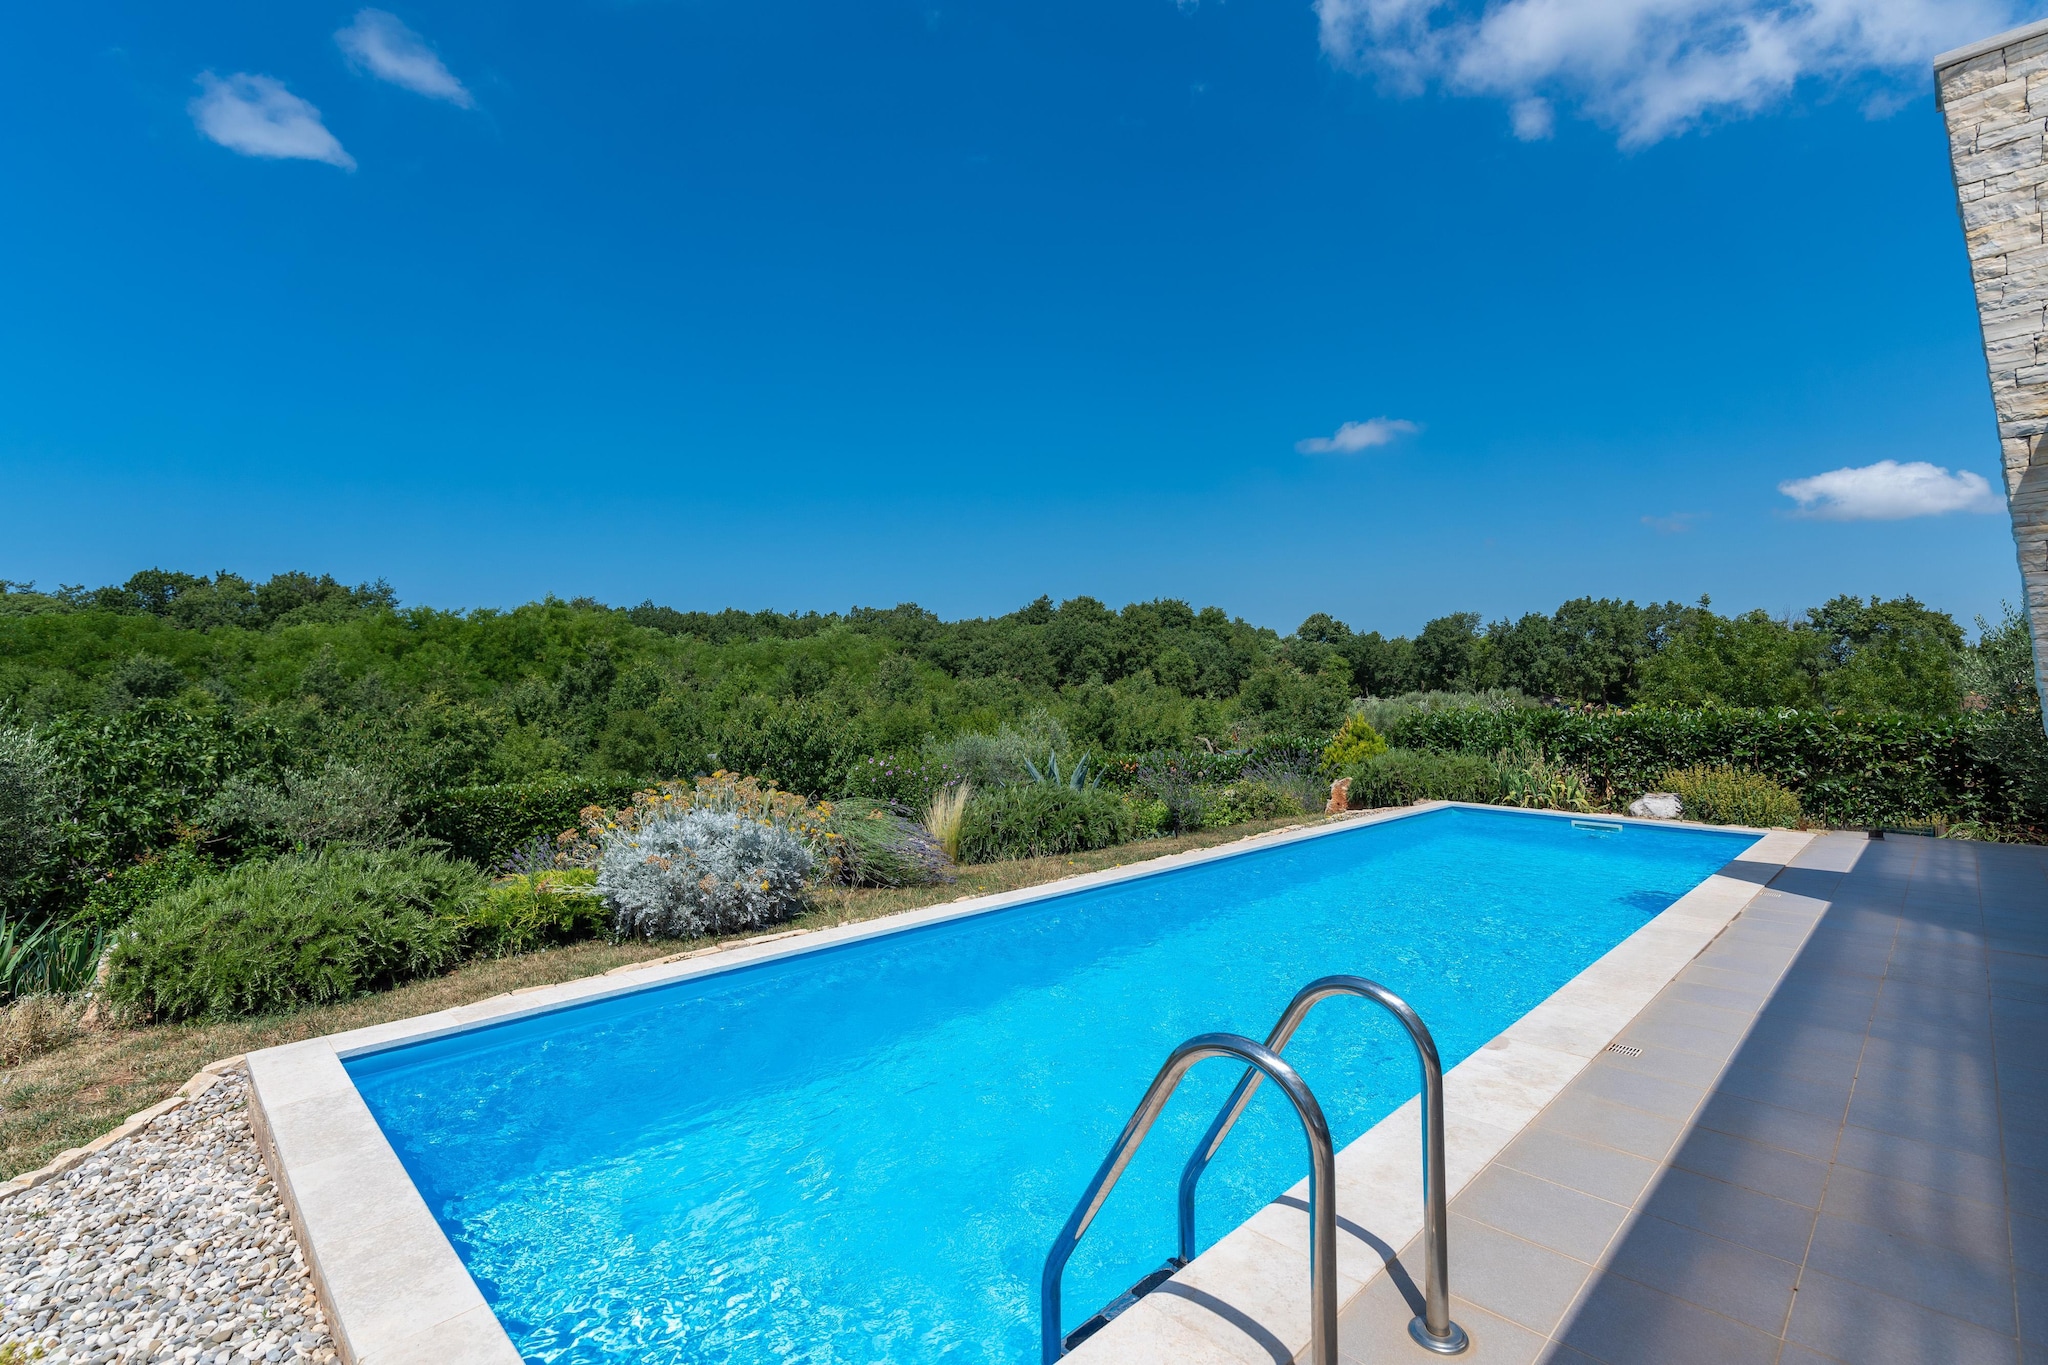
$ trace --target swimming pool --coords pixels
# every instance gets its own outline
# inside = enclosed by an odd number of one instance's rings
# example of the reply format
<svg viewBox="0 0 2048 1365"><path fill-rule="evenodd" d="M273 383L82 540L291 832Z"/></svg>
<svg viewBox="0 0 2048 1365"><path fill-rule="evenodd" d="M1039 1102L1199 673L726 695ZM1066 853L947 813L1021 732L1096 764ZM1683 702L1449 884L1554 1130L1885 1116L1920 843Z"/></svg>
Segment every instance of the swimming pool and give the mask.
<svg viewBox="0 0 2048 1365"><path fill-rule="evenodd" d="M1035 1353L1037 1271L1051 1238L1166 1051L1192 1033L1223 1028L1261 1036L1298 985L1333 970L1371 975L1405 994L1429 1022L1451 1067L1746 847L1754 836L1450 808L708 976L348 1060L354 1084L521 1353L532 1361L1027 1360ZM1174 1176L1236 1071L1211 1062L1185 1084L1068 1269L1070 1327L1172 1250ZM1415 1092L1413 1055L1390 1023L1366 1006L1344 1001L1320 1010L1287 1053L1318 1093L1340 1143L1355 1137ZM1301 1142L1275 1096L1263 1092L1204 1182L1200 1223L1206 1245L1300 1177Z"/></svg>

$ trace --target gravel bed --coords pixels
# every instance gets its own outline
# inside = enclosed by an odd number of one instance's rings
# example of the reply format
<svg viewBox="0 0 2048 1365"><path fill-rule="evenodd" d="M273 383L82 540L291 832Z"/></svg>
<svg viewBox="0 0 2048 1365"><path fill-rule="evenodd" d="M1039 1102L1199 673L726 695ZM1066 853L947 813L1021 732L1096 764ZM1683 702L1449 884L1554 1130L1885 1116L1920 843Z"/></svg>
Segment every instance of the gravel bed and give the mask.
<svg viewBox="0 0 2048 1365"><path fill-rule="evenodd" d="M0 1364L21 1365L39 1357L50 1365L161 1361L197 1365L285 1361L332 1365L337 1355L287 1215L266 1172L246 1115L246 1073L232 1069L208 1092L44 1185L0 1201Z"/></svg>

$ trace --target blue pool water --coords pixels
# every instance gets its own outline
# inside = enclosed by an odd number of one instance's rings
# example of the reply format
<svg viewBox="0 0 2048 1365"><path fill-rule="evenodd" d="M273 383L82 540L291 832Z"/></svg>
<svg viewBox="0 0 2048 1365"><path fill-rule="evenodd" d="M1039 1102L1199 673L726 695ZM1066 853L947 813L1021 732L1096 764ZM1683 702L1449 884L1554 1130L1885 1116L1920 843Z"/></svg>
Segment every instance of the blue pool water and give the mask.
<svg viewBox="0 0 2048 1365"><path fill-rule="evenodd" d="M524 1357L547 1362L1025 1362L1037 1358L1037 1278L1050 1242L1167 1051L1191 1034L1221 1029L1262 1037L1298 986L1332 971L1365 974L1406 995L1434 1030L1448 1070L1745 847L1751 836L1639 826L1604 833L1550 817L1452 808L698 979L348 1061L350 1075ZM1232 1063L1209 1061L1183 1085L1067 1269L1069 1328L1174 1250L1174 1178L1191 1145L1238 1074ZM1352 1140L1416 1092L1415 1060L1404 1037L1367 1003L1345 999L1324 1004L1287 1050L1323 1104L1339 1144ZM1199 1224L1205 1247L1306 1173L1300 1129L1274 1088L1265 1086L1203 1183Z"/></svg>

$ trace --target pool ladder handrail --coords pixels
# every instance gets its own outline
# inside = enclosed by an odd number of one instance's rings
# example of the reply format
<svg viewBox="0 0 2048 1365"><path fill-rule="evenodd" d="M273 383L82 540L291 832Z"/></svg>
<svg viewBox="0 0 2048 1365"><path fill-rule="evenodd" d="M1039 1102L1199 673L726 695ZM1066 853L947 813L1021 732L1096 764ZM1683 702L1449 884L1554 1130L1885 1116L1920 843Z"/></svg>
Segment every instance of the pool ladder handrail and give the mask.
<svg viewBox="0 0 2048 1365"><path fill-rule="evenodd" d="M1350 995L1382 1005L1403 1027L1414 1045L1422 1075L1422 1167L1424 1202L1425 1313L1412 1319L1408 1329L1413 1340L1429 1351L1445 1355L1462 1353L1470 1342L1466 1333L1448 1314L1447 1202L1442 1067L1433 1037L1417 1013L1403 999L1379 983L1354 975L1339 974L1320 978L1303 987L1286 1007L1263 1046L1270 1054L1279 1055L1314 1006L1333 996ZM1184 1263L1195 1259L1195 1196L1200 1178L1261 1082L1261 1071L1249 1068L1185 1164L1179 1184L1179 1259Z"/></svg>
<svg viewBox="0 0 2048 1365"><path fill-rule="evenodd" d="M1327 1122L1313 1094L1293 1068L1268 1047L1235 1034L1211 1033L1194 1036L1176 1047L1158 1073L1088 1186L1048 1254L1041 1282L1041 1341L1043 1365L1053 1365L1067 1353L1061 1326L1061 1280L1066 1262L1187 1071L1201 1061L1220 1056L1235 1057L1249 1066L1248 1075L1270 1076L1291 1102L1301 1123L1310 1153L1310 1305L1311 1339L1308 1365L1338 1365L1337 1324L1334 1152Z"/></svg>

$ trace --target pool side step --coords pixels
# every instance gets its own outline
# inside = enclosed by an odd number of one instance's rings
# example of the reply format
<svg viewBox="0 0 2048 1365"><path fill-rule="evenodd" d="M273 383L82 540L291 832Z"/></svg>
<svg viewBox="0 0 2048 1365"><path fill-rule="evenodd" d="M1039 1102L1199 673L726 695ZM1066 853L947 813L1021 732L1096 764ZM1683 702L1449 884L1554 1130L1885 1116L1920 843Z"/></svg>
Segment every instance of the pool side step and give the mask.
<svg viewBox="0 0 2048 1365"><path fill-rule="evenodd" d="M1165 1282L1187 1264L1177 1256L1168 1258L1161 1267L1147 1274L1066 1336L1063 1343L1065 1349L1071 1351L1153 1290Z"/></svg>

